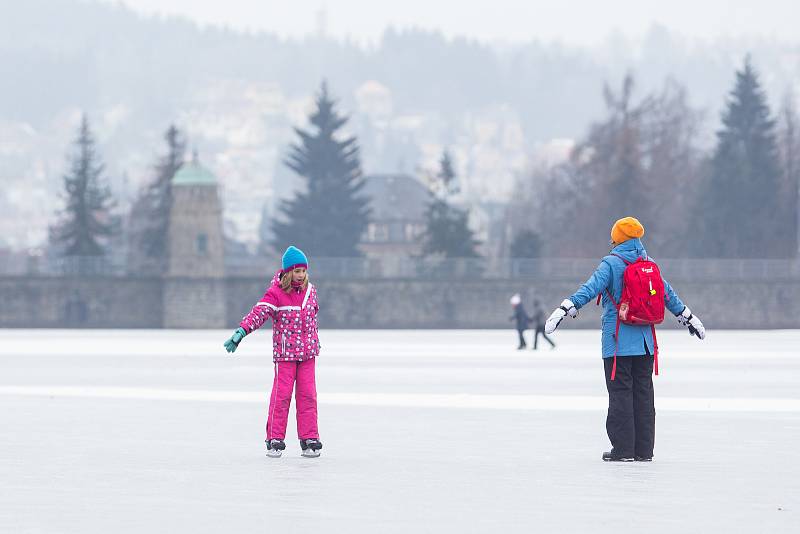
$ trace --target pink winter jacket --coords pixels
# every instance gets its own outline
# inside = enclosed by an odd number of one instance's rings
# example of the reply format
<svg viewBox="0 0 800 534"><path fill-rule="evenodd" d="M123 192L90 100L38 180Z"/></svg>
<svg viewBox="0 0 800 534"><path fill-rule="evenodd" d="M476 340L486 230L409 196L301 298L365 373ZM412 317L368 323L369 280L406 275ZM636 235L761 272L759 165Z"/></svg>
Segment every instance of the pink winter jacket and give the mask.
<svg viewBox="0 0 800 534"><path fill-rule="evenodd" d="M302 361L312 359L318 355L320 348L317 321L318 304L315 288L310 282L306 290L291 288L288 293L280 288L280 270L274 277L270 286L262 298L242 320L239 324L248 334L258 329L271 318L273 322L273 361Z"/></svg>

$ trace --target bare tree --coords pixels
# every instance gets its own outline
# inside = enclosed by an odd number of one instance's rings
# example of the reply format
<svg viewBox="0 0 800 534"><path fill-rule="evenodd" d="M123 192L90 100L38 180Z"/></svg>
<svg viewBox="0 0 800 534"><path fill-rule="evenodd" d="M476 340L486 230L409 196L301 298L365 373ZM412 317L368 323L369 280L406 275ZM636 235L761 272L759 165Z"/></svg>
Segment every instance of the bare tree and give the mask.
<svg viewBox="0 0 800 534"><path fill-rule="evenodd" d="M517 233L522 229L534 229L544 238L544 254L555 256L596 256L607 243L611 222L628 214L640 218L648 230L648 241L661 257L686 255L687 247L682 230L686 224L701 163L701 153L695 144L701 115L688 105L685 88L668 79L660 92L647 95L638 102L634 101L634 80L630 75L625 78L619 91L615 92L607 86L603 89L608 112L604 119L591 125L585 138L577 144L568 161L554 167L535 168L521 187L522 194L512 209L512 225Z"/></svg>
<svg viewBox="0 0 800 534"><path fill-rule="evenodd" d="M648 198L644 215L649 222L649 243L659 256L679 257L687 255L689 251L686 237L688 228L693 224L691 210L698 187L703 163L703 155L698 145L699 128L703 119L703 113L689 106L685 88L676 82L668 80L659 94L652 98L650 108L643 118L642 152L646 171L645 180L648 185Z"/></svg>

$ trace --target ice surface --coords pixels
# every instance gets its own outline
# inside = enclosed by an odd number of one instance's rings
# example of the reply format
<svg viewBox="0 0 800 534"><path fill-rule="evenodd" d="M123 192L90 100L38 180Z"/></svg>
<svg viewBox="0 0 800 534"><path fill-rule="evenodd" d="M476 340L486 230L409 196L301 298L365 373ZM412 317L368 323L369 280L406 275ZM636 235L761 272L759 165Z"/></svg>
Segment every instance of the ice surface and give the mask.
<svg viewBox="0 0 800 534"><path fill-rule="evenodd" d="M0 532L193 532L649 532L800 532L800 331L711 331L703 343L679 331L660 332L661 376L656 377L657 439L654 463L606 464L599 457L608 447L604 426L605 392L597 332L561 330L556 334L557 350L517 351L515 331L324 331L317 374L323 454L319 459L301 459L292 415L283 459L266 459L263 446L266 404L273 373L267 332L248 337L232 357L221 348L228 331L128 331L0 330Z"/></svg>

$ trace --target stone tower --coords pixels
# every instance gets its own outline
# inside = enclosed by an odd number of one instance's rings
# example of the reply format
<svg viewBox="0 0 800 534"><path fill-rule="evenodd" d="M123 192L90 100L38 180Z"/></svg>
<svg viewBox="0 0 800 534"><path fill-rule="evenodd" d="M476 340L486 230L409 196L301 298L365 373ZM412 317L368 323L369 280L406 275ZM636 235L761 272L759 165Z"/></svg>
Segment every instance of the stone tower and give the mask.
<svg viewBox="0 0 800 534"><path fill-rule="evenodd" d="M164 328L221 328L225 326L224 253L222 226L222 213L216 179L213 174L200 164L196 154L192 160L181 167L172 179L172 202L168 233L169 254L163 292Z"/></svg>

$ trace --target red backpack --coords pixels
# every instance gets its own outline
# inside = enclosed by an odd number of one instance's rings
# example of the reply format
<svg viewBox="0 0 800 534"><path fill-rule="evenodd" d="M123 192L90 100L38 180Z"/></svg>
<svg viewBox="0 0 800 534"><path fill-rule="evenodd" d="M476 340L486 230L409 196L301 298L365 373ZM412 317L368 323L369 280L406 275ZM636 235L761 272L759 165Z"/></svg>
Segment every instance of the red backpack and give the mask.
<svg viewBox="0 0 800 534"><path fill-rule="evenodd" d="M639 258L634 262L630 262L616 254L612 254L622 260L626 265L622 280L622 290L620 302L615 302L610 290L605 291L617 310L617 318L615 334L615 349L611 380L615 379L619 327L620 323L635 325L651 325L654 343L654 371L658 376L658 348L655 330L655 325L663 322L665 310L664 298L665 292L664 285L658 265L647 258ZM601 295L597 297L599 305Z"/></svg>

